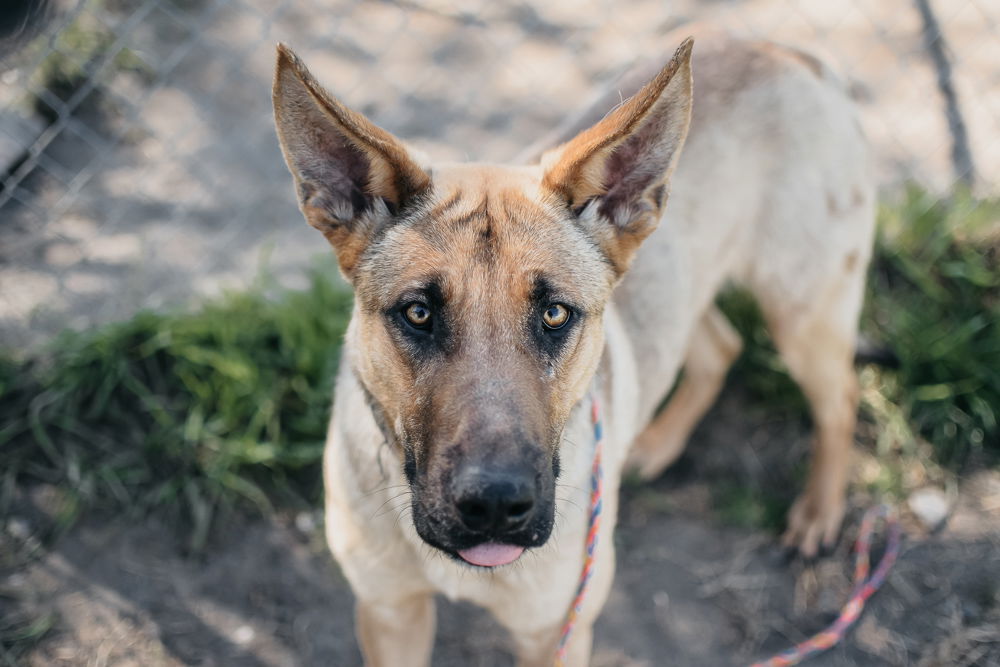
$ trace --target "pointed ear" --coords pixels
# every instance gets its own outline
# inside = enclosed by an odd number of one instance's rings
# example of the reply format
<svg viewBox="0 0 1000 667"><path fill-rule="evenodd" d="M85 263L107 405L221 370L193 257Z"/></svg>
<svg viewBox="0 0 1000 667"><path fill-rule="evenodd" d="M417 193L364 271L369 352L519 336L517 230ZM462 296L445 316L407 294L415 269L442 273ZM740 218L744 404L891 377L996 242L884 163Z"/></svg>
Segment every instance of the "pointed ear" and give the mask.
<svg viewBox="0 0 1000 667"><path fill-rule="evenodd" d="M667 199L669 180L687 135L691 115L692 87L690 60L693 40L688 38L679 47L671 60L652 81L595 125L543 156L543 186L561 198L577 217L580 223L597 241L613 264L619 275L625 271L637 247L657 226Z"/></svg>
<svg viewBox="0 0 1000 667"><path fill-rule="evenodd" d="M323 90L296 55L284 45L279 45L273 89L273 104L277 131L283 154L294 179L300 207L307 221L324 234L336 252L341 269L349 280L353 279L355 268L373 233L430 186L430 177L413 159L401 142L357 113L345 107Z"/></svg>

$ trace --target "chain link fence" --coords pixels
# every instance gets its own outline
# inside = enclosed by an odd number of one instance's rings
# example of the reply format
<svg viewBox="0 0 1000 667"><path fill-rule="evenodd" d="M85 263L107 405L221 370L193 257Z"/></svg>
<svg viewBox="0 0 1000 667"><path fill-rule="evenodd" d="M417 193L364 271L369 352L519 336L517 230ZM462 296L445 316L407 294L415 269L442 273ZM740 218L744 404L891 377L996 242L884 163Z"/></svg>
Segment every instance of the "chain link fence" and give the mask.
<svg viewBox="0 0 1000 667"><path fill-rule="evenodd" d="M706 21L747 34L808 47L830 61L848 80L880 159L880 185L888 195L911 180L945 197L957 181L969 183L979 195L1000 190L1000 8L994 0L677 0L624 0L521 2L434 0L54 0L50 3L12 0L0 16L0 149L0 344L19 347L35 344L63 327L84 327L128 316L139 308L160 308L251 282L263 269L292 286L322 248L321 239L300 220L272 127L269 85L276 41L288 42L336 96L437 158L502 161L556 126L638 56L667 53L664 32L691 21Z"/></svg>

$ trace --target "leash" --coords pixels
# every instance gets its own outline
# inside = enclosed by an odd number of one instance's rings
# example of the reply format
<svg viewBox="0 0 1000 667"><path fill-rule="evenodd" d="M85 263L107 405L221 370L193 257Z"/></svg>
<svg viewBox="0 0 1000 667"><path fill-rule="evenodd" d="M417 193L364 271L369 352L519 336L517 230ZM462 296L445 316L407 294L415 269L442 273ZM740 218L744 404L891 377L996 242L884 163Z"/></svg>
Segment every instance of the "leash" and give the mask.
<svg viewBox="0 0 1000 667"><path fill-rule="evenodd" d="M842 640L850 628L858 619L868 599L882 586L888 573L900 553L901 529L894 512L889 506L883 504L871 508L864 514L854 548L856 559L852 594L838 617L830 626L801 643L767 660L755 663L750 667L788 667L799 663L817 653L830 649ZM888 532L887 544L884 553L875 570L869 578L871 545L875 523L880 518L885 522Z"/></svg>
<svg viewBox="0 0 1000 667"><path fill-rule="evenodd" d="M753 663L752 667L788 667L798 664L815 654L828 650L843 640L847 632L859 618L867 601L883 584L900 551L901 529L894 512L888 505L882 504L871 508L864 514L854 548L856 558L852 593L837 619L827 628L793 647L769 659ZM603 433L600 402L596 396L591 396L591 414L595 440L591 479L589 528L585 548L585 558L576 594L562 627L554 663L555 667L565 667L568 643L584 603L588 585L593 573L602 505L603 481L602 455ZM870 577L871 545L877 519L882 519L887 526L888 536L885 552Z"/></svg>
<svg viewBox="0 0 1000 667"><path fill-rule="evenodd" d="M588 584L593 574L595 557L602 506L603 482L602 454L603 432L600 403L596 395L591 395L591 414L595 440L591 479L589 528L585 548L585 558L576 595L564 621L555 657L555 667L565 667L565 662L569 640L583 606Z"/></svg>

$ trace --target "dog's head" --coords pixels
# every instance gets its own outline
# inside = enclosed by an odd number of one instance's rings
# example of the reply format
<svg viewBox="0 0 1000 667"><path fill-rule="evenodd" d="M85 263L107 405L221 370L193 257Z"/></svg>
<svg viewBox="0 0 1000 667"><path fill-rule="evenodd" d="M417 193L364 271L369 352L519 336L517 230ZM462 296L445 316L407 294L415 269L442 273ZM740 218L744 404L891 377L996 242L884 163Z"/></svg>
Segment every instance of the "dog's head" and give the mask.
<svg viewBox="0 0 1000 667"><path fill-rule="evenodd" d="M656 228L667 198L668 181L686 136L691 108L690 40L648 85L594 126L546 154L539 165L518 168L480 165L427 166L397 139L329 96L291 52L280 46L273 94L277 129L304 216L333 245L343 274L354 285L356 301L350 332L354 369L388 441L399 450L412 495L413 520L418 533L429 544L475 565L494 566L515 560L525 548L545 544L552 530L561 433L574 405L584 396L602 353L602 310L640 242Z"/></svg>

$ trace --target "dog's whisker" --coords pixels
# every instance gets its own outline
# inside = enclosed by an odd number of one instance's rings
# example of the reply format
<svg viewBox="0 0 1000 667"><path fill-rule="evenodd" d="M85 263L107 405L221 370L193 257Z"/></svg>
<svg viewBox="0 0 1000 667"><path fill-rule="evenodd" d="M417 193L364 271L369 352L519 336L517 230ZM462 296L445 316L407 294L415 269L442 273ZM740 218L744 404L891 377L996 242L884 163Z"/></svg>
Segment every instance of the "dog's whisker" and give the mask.
<svg viewBox="0 0 1000 667"><path fill-rule="evenodd" d="M556 489L569 489L579 493L590 493L589 489L585 489L579 486L569 484L561 483L556 483Z"/></svg>
<svg viewBox="0 0 1000 667"><path fill-rule="evenodd" d="M363 493L362 497L365 498L378 493L388 491L395 489L410 486L406 482L401 484L391 485L383 487L378 488L368 492Z"/></svg>
<svg viewBox="0 0 1000 667"><path fill-rule="evenodd" d="M412 509L408 507L404 508L398 513L394 522L394 528L398 527L401 520L409 509L412 513Z"/></svg>
<svg viewBox="0 0 1000 667"><path fill-rule="evenodd" d="M412 505L411 501L407 500L388 509L382 514L394 514L398 515L408 510L412 512Z"/></svg>
<svg viewBox="0 0 1000 667"><path fill-rule="evenodd" d="M571 505L578 510L583 511L583 507L577 502L571 498L567 497L558 497L557 495L556 499L557 501L556 512L559 512L558 505L559 502L563 502Z"/></svg>
<svg viewBox="0 0 1000 667"><path fill-rule="evenodd" d="M379 506L373 515L369 520L373 520L377 518L385 512L381 512L386 506L395 501L406 496L412 495L412 491L406 491L396 495L388 499Z"/></svg>
<svg viewBox="0 0 1000 667"><path fill-rule="evenodd" d="M376 509L374 514L370 519L374 519L383 508L387 505L403 497L408 495L412 495L411 491L408 490L401 493L395 495L387 499Z"/></svg>

